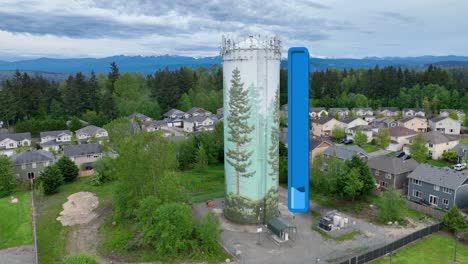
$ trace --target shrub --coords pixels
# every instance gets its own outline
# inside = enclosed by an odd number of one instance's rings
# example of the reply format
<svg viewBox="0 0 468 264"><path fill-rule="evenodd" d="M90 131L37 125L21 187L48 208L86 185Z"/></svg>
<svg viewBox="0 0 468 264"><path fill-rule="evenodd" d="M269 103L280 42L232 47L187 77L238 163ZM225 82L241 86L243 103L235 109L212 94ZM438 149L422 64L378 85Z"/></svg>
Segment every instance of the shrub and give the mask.
<svg viewBox="0 0 468 264"><path fill-rule="evenodd" d="M392 187L385 191L379 205L377 218L380 222L384 223L390 221L403 221L405 216L406 208L406 202L400 194L395 188Z"/></svg>
<svg viewBox="0 0 468 264"><path fill-rule="evenodd" d="M218 242L220 238L221 233L220 224L218 217L212 212L204 215L199 224L197 228L198 234L201 241L201 248L205 253L210 255L216 253L218 246Z"/></svg>
<svg viewBox="0 0 468 264"><path fill-rule="evenodd" d="M42 186L45 195L50 195L58 192L59 187L63 184L63 177L60 171L56 165L46 167L41 174L39 180Z"/></svg>
<svg viewBox="0 0 468 264"><path fill-rule="evenodd" d="M204 144L200 144L197 151L196 155L196 159L195 168L197 171L202 172L206 171L206 170L208 166L208 159L207 154L203 145Z"/></svg>
<svg viewBox="0 0 468 264"><path fill-rule="evenodd" d="M458 231L463 229L467 227L467 225L460 211L457 207L453 207L453 208L446 212L443 219L443 223L445 228L452 232Z"/></svg>
<svg viewBox="0 0 468 264"><path fill-rule="evenodd" d="M66 264L99 264L99 263L95 257L87 254L85 253L75 253L65 257L63 263Z"/></svg>
<svg viewBox="0 0 468 264"><path fill-rule="evenodd" d="M57 167L62 175L65 182L72 182L78 177L79 171L78 167L77 167L71 159L66 156L62 156L56 164Z"/></svg>
<svg viewBox="0 0 468 264"><path fill-rule="evenodd" d="M9 158L5 156L0 156L0 198L8 196L12 194L15 190L17 186L17 182L16 177L14 173L14 168L13 164Z"/></svg>

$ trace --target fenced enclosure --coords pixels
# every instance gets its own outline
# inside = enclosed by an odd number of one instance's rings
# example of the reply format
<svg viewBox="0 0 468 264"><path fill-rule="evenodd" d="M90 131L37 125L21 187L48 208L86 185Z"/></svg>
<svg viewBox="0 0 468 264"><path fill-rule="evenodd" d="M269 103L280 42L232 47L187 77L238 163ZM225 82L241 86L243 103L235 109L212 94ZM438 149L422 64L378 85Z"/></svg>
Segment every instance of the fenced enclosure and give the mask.
<svg viewBox="0 0 468 264"><path fill-rule="evenodd" d="M394 251L406 245L419 239L429 235L442 229L442 222L437 224L433 225L420 230L413 233L400 239L380 247L371 249L364 253L360 255L354 256L345 260L342 260L337 263L342 264L363 264L376 259Z"/></svg>
<svg viewBox="0 0 468 264"><path fill-rule="evenodd" d="M408 201L407 203L408 207L424 213L431 216L436 219L438 220L442 220L444 216L444 212L441 211L428 206L421 205L411 201Z"/></svg>

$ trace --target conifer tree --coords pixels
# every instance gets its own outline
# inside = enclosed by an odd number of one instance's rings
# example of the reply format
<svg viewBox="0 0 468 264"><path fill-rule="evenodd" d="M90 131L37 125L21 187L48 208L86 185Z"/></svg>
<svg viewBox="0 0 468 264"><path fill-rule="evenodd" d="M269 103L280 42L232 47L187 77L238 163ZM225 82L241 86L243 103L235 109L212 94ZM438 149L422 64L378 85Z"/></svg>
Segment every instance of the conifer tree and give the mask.
<svg viewBox="0 0 468 264"><path fill-rule="evenodd" d="M272 116L273 120L271 127L271 141L269 149L269 158L268 163L271 167L271 171L269 175L278 180L279 166L279 133L280 135L279 126L279 96L278 91L276 91L274 99L272 103L273 112Z"/></svg>
<svg viewBox="0 0 468 264"><path fill-rule="evenodd" d="M243 84L241 81L240 72L237 68L233 70L233 74L231 82L231 88L229 91L229 100L228 104L229 108L229 116L227 117L228 125L228 140L236 145L234 148L227 151L227 162L232 166L233 166L236 172L236 193L239 194L240 185L239 182L241 177L250 177L254 175L255 171L248 172L247 168L253 163L250 159L252 153L244 149L245 144L249 143L252 139L249 135L255 127L248 125L249 116L251 107L249 103L248 94L248 90L243 89Z"/></svg>

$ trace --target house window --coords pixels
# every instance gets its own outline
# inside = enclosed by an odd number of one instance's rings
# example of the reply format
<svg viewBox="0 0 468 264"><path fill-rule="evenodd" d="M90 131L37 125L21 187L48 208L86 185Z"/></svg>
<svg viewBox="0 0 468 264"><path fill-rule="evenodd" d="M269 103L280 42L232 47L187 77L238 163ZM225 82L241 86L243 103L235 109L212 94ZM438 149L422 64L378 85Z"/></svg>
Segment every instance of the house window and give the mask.
<svg viewBox="0 0 468 264"><path fill-rule="evenodd" d="M442 192L449 194L452 194L453 192L453 190L445 187L442 187Z"/></svg>
<svg viewBox="0 0 468 264"><path fill-rule="evenodd" d="M432 148L433 146L432 142L431 144L430 142L429 147Z"/></svg>
<svg viewBox="0 0 468 264"><path fill-rule="evenodd" d="M448 206L449 206L449 200L444 198L443 201L443 205Z"/></svg>
<svg viewBox="0 0 468 264"><path fill-rule="evenodd" d="M388 187L388 183L384 181L381 181L380 186L384 188L387 188Z"/></svg>
<svg viewBox="0 0 468 264"><path fill-rule="evenodd" d="M391 173L386 173L385 178L387 179L391 179L392 177Z"/></svg>
<svg viewBox="0 0 468 264"><path fill-rule="evenodd" d="M432 205L438 206L436 205L438 205L438 201L439 197L433 195L429 195L429 203Z"/></svg>
<svg viewBox="0 0 468 264"><path fill-rule="evenodd" d="M375 176L379 176L380 172L379 170L375 170Z"/></svg>
<svg viewBox="0 0 468 264"><path fill-rule="evenodd" d="M441 188L437 185L434 185L433 189L436 191L439 191L440 189Z"/></svg>
<svg viewBox="0 0 468 264"><path fill-rule="evenodd" d="M413 196L418 198L422 198L423 193L422 192L417 190L413 190Z"/></svg>
<svg viewBox="0 0 468 264"><path fill-rule="evenodd" d="M28 174L28 179L34 179L35 177L35 176L34 172L28 172L27 176Z"/></svg>
<svg viewBox="0 0 468 264"><path fill-rule="evenodd" d="M96 154L92 157L97 158L99 158L99 156L100 155Z"/></svg>
<svg viewBox="0 0 468 264"><path fill-rule="evenodd" d="M32 168L36 168L37 166L36 162L33 162L32 164Z"/></svg>
<svg viewBox="0 0 468 264"><path fill-rule="evenodd" d="M11 147L14 147L14 145L15 144L11 143L10 142L9 147L13 148Z"/></svg>
<svg viewBox="0 0 468 264"><path fill-rule="evenodd" d="M421 186L422 184L420 180L414 179L412 181L413 184Z"/></svg>

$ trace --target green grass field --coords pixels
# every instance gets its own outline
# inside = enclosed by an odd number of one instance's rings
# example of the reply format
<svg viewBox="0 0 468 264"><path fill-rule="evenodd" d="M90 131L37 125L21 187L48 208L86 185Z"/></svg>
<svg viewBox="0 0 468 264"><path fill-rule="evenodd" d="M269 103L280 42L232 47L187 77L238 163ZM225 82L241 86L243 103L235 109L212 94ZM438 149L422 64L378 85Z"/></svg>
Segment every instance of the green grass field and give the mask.
<svg viewBox="0 0 468 264"><path fill-rule="evenodd" d="M38 251L40 263L62 263L63 257L67 254L66 249L68 235L71 228L62 226L60 222L56 220L62 210L62 206L67 200L68 196L76 192L85 191L96 193L99 199L100 204L102 204L104 200L110 199L112 193L113 185L112 183L108 183L102 186L93 186L89 184L90 178L78 178L75 182L66 184L61 187L59 193L49 196L44 196L38 193L36 203L38 216L37 218Z"/></svg>
<svg viewBox="0 0 468 264"><path fill-rule="evenodd" d="M442 167L449 167L453 166L453 164L448 162L444 160L428 160L427 163L433 166Z"/></svg>
<svg viewBox="0 0 468 264"><path fill-rule="evenodd" d="M188 190L191 202L196 203L200 202L204 202L211 199L224 197L224 166L221 164L217 165L210 165L205 172L198 172L194 170L185 171L180 174L182 185Z"/></svg>
<svg viewBox="0 0 468 264"><path fill-rule="evenodd" d="M421 264L450 263L453 258L454 250L454 240L442 234L438 233L439 234L434 234L419 240L399 250L392 255L392 264L412 264L414 263ZM458 244L458 252L457 257L458 263L468 263L468 247L460 244ZM380 264L389 263L389 257L387 256L371 263L375 264Z"/></svg>
<svg viewBox="0 0 468 264"><path fill-rule="evenodd" d="M368 153L371 153L379 150L380 148L378 146L370 144L366 144L362 146L362 149Z"/></svg>
<svg viewBox="0 0 468 264"><path fill-rule="evenodd" d="M13 196L19 199L19 203L13 204L9 203L9 197L0 199L0 249L32 244L32 216L30 204L30 196L29 192L21 192L19 193L15 193Z"/></svg>
<svg viewBox="0 0 468 264"><path fill-rule="evenodd" d="M462 138L464 139L460 139L460 144L468 144L468 138Z"/></svg>

